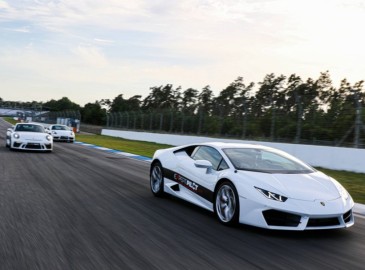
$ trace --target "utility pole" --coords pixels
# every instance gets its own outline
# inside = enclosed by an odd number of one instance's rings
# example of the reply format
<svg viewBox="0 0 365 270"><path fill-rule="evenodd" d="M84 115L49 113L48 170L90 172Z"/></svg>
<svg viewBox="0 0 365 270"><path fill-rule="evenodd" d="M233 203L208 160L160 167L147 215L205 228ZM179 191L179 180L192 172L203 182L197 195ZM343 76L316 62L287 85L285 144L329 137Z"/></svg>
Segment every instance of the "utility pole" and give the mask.
<svg viewBox="0 0 365 270"><path fill-rule="evenodd" d="M361 114L362 112L362 108L360 100L359 102L359 97L358 92L355 92L354 99L355 97L356 111L355 125L354 136L354 146L355 148L359 148L360 142L360 132L362 124Z"/></svg>
<svg viewBox="0 0 365 270"><path fill-rule="evenodd" d="M270 133L271 141L274 141L275 137L275 129L276 113L276 109L273 98L271 95L270 99L272 114L271 124Z"/></svg>
<svg viewBox="0 0 365 270"><path fill-rule="evenodd" d="M110 121L109 123L110 118L109 120L109 115L107 111L106 113L106 126L109 127L110 127Z"/></svg>
<svg viewBox="0 0 365 270"><path fill-rule="evenodd" d="M247 98L243 97L243 124L242 139L245 139L246 138L247 128L247 108L246 99Z"/></svg>
<svg viewBox="0 0 365 270"><path fill-rule="evenodd" d="M198 127L197 134L200 135L202 130L203 113L203 108L199 107L198 113L199 111Z"/></svg>
<svg viewBox="0 0 365 270"><path fill-rule="evenodd" d="M297 111L297 126L295 139L295 143L299 143L300 142L301 134L302 115L302 108L301 97L300 95L296 95Z"/></svg>

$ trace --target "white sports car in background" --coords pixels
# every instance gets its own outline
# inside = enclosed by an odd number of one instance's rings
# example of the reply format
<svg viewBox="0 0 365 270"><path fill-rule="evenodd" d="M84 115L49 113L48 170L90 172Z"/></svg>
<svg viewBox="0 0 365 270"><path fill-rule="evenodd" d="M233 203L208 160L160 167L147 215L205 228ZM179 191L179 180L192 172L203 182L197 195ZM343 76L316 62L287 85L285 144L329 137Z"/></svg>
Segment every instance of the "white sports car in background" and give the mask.
<svg viewBox="0 0 365 270"><path fill-rule="evenodd" d="M75 138L75 134L68 126L64 125L57 124L55 125L51 125L48 127L49 131L49 133L53 136L53 140L55 141L74 142Z"/></svg>
<svg viewBox="0 0 365 270"><path fill-rule="evenodd" d="M177 147L156 151L152 161L150 173L150 185L152 192L155 196L162 196L165 192L195 204L215 213L220 223L229 224L241 223L270 229L291 230L330 229L350 227L355 223L352 211L354 203L351 197L342 185L332 178L318 171L283 151L259 145L216 143L204 143Z"/></svg>
<svg viewBox="0 0 365 270"><path fill-rule="evenodd" d="M42 125L37 124L33 123L19 123L11 128L7 128L6 141L6 147L8 147L12 150L13 149L23 150L44 151L51 152L53 149L53 140L52 136L47 133Z"/></svg>

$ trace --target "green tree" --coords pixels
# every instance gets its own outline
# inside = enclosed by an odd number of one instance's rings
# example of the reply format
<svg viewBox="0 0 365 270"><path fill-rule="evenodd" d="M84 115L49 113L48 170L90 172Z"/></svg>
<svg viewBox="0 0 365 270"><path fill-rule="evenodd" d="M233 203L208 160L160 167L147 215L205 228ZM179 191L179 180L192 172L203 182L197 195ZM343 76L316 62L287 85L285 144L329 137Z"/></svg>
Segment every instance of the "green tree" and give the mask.
<svg viewBox="0 0 365 270"><path fill-rule="evenodd" d="M198 117L197 133L200 134L203 132L205 133L207 132L211 134L218 132L215 130L216 124L215 126L216 120L211 117L212 115L213 104L214 96L213 91L211 90L209 84L202 89L202 90L198 96L198 106L197 119Z"/></svg>
<svg viewBox="0 0 365 270"><path fill-rule="evenodd" d="M44 103L42 107L47 108L51 111L59 111L72 110L76 111L80 110L81 106L73 102L68 98L67 97L63 97L62 99L56 100L53 99Z"/></svg>
<svg viewBox="0 0 365 270"><path fill-rule="evenodd" d="M199 93L196 89L190 88L188 88L183 92L181 102L182 112L186 114L192 114L195 112L197 105L198 97Z"/></svg>
<svg viewBox="0 0 365 270"><path fill-rule="evenodd" d="M277 77L272 73L265 76L263 81L259 83L260 87L255 96L252 105L252 109L254 116L260 121L257 121L257 125L255 128L257 136L262 136L266 137L270 136L272 140L276 135L275 133L277 121L277 113L281 111L285 104L285 95L283 89L283 85L286 78L283 74Z"/></svg>
<svg viewBox="0 0 365 270"><path fill-rule="evenodd" d="M182 88L178 87L177 89L173 89L173 85L172 84L168 84L164 86L154 87L152 87L151 90L150 94L143 100L143 106L142 104L143 109L148 110L156 110L160 111L168 109L179 108L180 104L180 97L181 99L180 89Z"/></svg>
<svg viewBox="0 0 365 270"><path fill-rule="evenodd" d="M110 112L126 112L137 111L140 109L141 97L140 95L135 95L128 99L124 99L123 96L123 94L121 94L116 97L113 100L110 104ZM106 104L105 101L106 103L105 99L102 104Z"/></svg>
<svg viewBox="0 0 365 270"><path fill-rule="evenodd" d="M210 114L212 110L213 105L213 101L214 95L212 90L211 90L209 85L208 85L204 87L201 92L198 96L199 110L200 111L206 114Z"/></svg>
<svg viewBox="0 0 365 270"><path fill-rule="evenodd" d="M108 111L110 111L111 106L112 102L110 99L103 99L99 101L99 104L103 107Z"/></svg>
<svg viewBox="0 0 365 270"><path fill-rule="evenodd" d="M353 104L351 100L349 102L348 98L351 94L351 86L349 82L345 79L343 79L340 84L340 86L338 89L334 88L331 90L330 94L327 99L328 101L328 107L327 112L325 115L325 122L327 123L326 127L328 128L330 134L329 139L334 140L340 140L352 124L353 114Z"/></svg>
<svg viewBox="0 0 365 270"><path fill-rule="evenodd" d="M272 73L265 76L263 81L259 83L260 87L255 96L255 101L252 108L256 116L260 117L264 113L268 111L273 109L274 105L277 108L284 105L284 94L282 90L286 78L283 74L277 77Z"/></svg>
<svg viewBox="0 0 365 270"><path fill-rule="evenodd" d="M81 113L83 121L84 122L89 124L98 125L105 125L106 109L103 109L100 102L96 101L95 103L88 103L81 109Z"/></svg>

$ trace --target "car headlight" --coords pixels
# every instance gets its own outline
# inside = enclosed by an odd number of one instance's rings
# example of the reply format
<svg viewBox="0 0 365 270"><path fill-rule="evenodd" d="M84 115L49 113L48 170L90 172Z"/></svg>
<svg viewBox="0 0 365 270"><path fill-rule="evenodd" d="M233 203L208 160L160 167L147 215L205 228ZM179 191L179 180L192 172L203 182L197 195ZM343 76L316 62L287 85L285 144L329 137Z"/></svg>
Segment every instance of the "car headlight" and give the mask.
<svg viewBox="0 0 365 270"><path fill-rule="evenodd" d="M52 137L51 135L47 135L46 138L48 141L51 141Z"/></svg>
<svg viewBox="0 0 365 270"><path fill-rule="evenodd" d="M340 196L346 200L348 199L349 195L349 193L347 191L340 183L333 179L335 181L333 181L340 195Z"/></svg>
<svg viewBox="0 0 365 270"><path fill-rule="evenodd" d="M285 202L288 198L279 194L274 193L257 187L255 187L258 191L268 199L271 199L276 201Z"/></svg>
<svg viewBox="0 0 365 270"><path fill-rule="evenodd" d="M21 136L17 133L14 133L13 136L15 139L19 139L20 137Z"/></svg>
<svg viewBox="0 0 365 270"><path fill-rule="evenodd" d="M52 134L57 134L57 132L53 131Z"/></svg>
<svg viewBox="0 0 365 270"><path fill-rule="evenodd" d="M72 130L70 133L71 136L74 136L74 132Z"/></svg>

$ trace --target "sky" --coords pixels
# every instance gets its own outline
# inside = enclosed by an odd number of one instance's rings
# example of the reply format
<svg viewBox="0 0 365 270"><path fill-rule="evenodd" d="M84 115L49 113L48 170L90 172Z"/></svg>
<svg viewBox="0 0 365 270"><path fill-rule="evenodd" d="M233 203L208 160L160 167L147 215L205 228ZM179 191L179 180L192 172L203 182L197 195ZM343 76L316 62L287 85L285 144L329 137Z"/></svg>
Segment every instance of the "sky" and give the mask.
<svg viewBox="0 0 365 270"><path fill-rule="evenodd" d="M340 80L346 78L352 83L365 79L365 38L363 29L365 25L365 0L152 0L0 0L0 97L5 100L20 101L45 101L66 97L81 105L103 99L112 99L121 93L126 99L137 94L146 97L150 91L150 87L171 84L184 90L191 87L200 90L208 84L216 95L241 75L247 83L260 81L269 73L289 75L294 73L305 79L309 77L317 79L320 73L329 70L334 86L339 86Z"/></svg>

